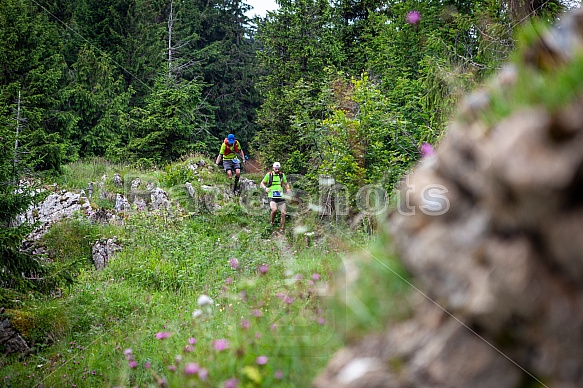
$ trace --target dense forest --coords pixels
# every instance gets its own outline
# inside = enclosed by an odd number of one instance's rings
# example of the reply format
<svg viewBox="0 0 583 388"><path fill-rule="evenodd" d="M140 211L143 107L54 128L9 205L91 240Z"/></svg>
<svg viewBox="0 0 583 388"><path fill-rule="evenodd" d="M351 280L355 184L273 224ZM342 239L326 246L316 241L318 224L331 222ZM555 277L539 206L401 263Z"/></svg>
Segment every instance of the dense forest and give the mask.
<svg viewBox="0 0 583 388"><path fill-rule="evenodd" d="M559 1L437 1L335 0L278 1L280 8L263 19L251 20L244 13L251 7L240 0L181 1L109 0L58 1L8 0L1 2L1 20L0 135L10 143L18 137L17 157L21 169L58 172L63 163L94 156L149 166L164 164L191 152L216 152L218 140L232 132L261 159L281 159L291 173L322 169L359 179L392 181L415 155L421 141L436 142L452 105L462 91L474 85L497 68L513 47L513 29L533 16L552 20L565 6ZM384 174L386 164L395 165L389 177ZM381 172L374 162L383 159Z"/></svg>

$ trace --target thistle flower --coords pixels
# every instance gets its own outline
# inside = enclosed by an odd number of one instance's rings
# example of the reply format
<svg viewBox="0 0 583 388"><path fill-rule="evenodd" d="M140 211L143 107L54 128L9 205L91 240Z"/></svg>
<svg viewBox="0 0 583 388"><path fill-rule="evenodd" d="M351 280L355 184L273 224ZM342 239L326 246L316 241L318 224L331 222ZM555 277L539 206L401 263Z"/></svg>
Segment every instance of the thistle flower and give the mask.
<svg viewBox="0 0 583 388"><path fill-rule="evenodd" d="M231 266L233 270L237 270L239 266L239 262L238 259L234 258L231 258L229 261L229 263Z"/></svg>
<svg viewBox="0 0 583 388"><path fill-rule="evenodd" d="M236 388L238 385L238 381L236 378L232 378L230 379L225 381L223 385L224 388Z"/></svg>
<svg viewBox="0 0 583 388"><path fill-rule="evenodd" d="M268 357L263 355L256 358L256 363L259 365L263 365L267 364L268 360Z"/></svg>
<svg viewBox="0 0 583 388"><path fill-rule="evenodd" d="M433 146L431 144L424 142L423 142L420 148L420 151L422 155L422 157L428 157L434 155L435 153Z"/></svg>
<svg viewBox="0 0 583 388"><path fill-rule="evenodd" d="M258 268L258 270L260 274L264 274L268 272L269 268L270 267L266 264L261 264Z"/></svg>
<svg viewBox="0 0 583 388"><path fill-rule="evenodd" d="M162 339L168 338L172 335L171 334L170 332L159 332L157 333L156 334L156 338L161 340Z"/></svg>
<svg viewBox="0 0 583 388"><path fill-rule="evenodd" d="M409 12L408 11L406 18L406 22L413 25L417 24L421 20L421 16L419 11L414 10Z"/></svg>
<svg viewBox="0 0 583 388"><path fill-rule="evenodd" d="M184 368L184 373L187 375L192 375L198 373L200 369L200 366L196 363L187 363Z"/></svg>
<svg viewBox="0 0 583 388"><path fill-rule="evenodd" d="M229 344L227 340L225 339L217 339L219 340L214 340L212 343L213 348L218 351L222 351L228 348L229 346Z"/></svg>

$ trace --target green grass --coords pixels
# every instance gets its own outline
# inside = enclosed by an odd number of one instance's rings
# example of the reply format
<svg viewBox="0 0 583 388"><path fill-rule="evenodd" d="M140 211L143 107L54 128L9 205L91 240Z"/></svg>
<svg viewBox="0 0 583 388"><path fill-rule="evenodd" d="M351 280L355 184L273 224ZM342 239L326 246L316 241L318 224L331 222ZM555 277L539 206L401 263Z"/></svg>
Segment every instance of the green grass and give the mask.
<svg viewBox="0 0 583 388"><path fill-rule="evenodd" d="M69 221L49 236L52 251L60 254L66 263L87 255L86 240L115 234L124 242L124 249L116 254L105 269L99 272L89 267L78 268L77 283L60 290L61 294L27 300L15 314L21 314L22 329L29 340L34 342L33 354L25 357L10 356L2 360L0 379L5 387L97 387L162 386L164 380L169 387L220 386L228 379L236 378L241 386L258 387L280 386L285 387L310 386L311 382L355 329L377 328L395 312L404 282L385 268L395 263L379 253L379 260L365 260L360 268L361 273L374 273L373 281L362 278L339 292L326 291L326 285L336 283L346 267L346 257L360 255L371 240L369 236L318 224L316 216L301 223L315 233L308 242L303 235L295 236L292 231L301 221L290 218L287 239L274 238L266 228L269 210L245 212L236 200L221 198L224 206L213 214L201 213L188 218L172 220L162 216L146 216L143 212L131 213L122 227L91 226L80 221ZM365 316L353 313L347 292L354 293L354 284L358 284L357 297L370 307ZM187 375L185 367L193 362L209 371L205 381L198 375ZM396 295L395 302L374 300L379 287L389 288ZM229 347L221 352L213 347L213 341L226 338ZM214 302L209 306L197 306L200 295L208 295ZM221 184L225 177L208 175L209 184ZM157 339L157 333L169 333L169 338ZM237 259L238 267L233 269L230 259ZM201 310L201 317L193 318L194 310ZM264 365L256 361L263 356L268 358Z"/></svg>

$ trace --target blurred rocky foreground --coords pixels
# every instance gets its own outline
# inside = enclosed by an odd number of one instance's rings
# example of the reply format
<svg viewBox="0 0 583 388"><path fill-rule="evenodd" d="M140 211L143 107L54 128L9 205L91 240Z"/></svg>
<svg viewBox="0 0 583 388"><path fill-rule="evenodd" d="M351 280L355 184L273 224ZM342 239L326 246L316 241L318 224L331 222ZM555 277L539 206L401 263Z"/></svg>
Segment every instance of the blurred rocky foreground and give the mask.
<svg viewBox="0 0 583 388"><path fill-rule="evenodd" d="M570 102L551 109L543 104L523 105L494 123L486 124L480 115L491 107L494 92L516 88L522 67L549 75L577 59L583 45L583 14L579 11L563 19L561 27L543 35L522 57L524 62L506 69L486 87L468 97L461 106L459 117L452 124L434 156L423 159L402 188L409 193L408 206L390 215L388 227L402 259L419 291L412 290L417 299L412 319L389 326L385 333L372 335L338 352L314 383L315 387L572 387L583 387L583 88L573 91ZM436 210L423 188L432 187L446 188L447 211L438 216ZM583 80L583 66L572 78Z"/></svg>

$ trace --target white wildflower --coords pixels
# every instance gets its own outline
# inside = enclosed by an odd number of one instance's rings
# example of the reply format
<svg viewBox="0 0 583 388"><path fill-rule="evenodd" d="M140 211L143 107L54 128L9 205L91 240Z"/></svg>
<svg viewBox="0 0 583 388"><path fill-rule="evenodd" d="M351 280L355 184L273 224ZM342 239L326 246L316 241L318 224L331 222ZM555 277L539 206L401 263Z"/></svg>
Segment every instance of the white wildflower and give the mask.
<svg viewBox="0 0 583 388"><path fill-rule="evenodd" d="M211 305L213 302L211 298L209 296L205 295L200 295L197 302L199 306L204 306Z"/></svg>

